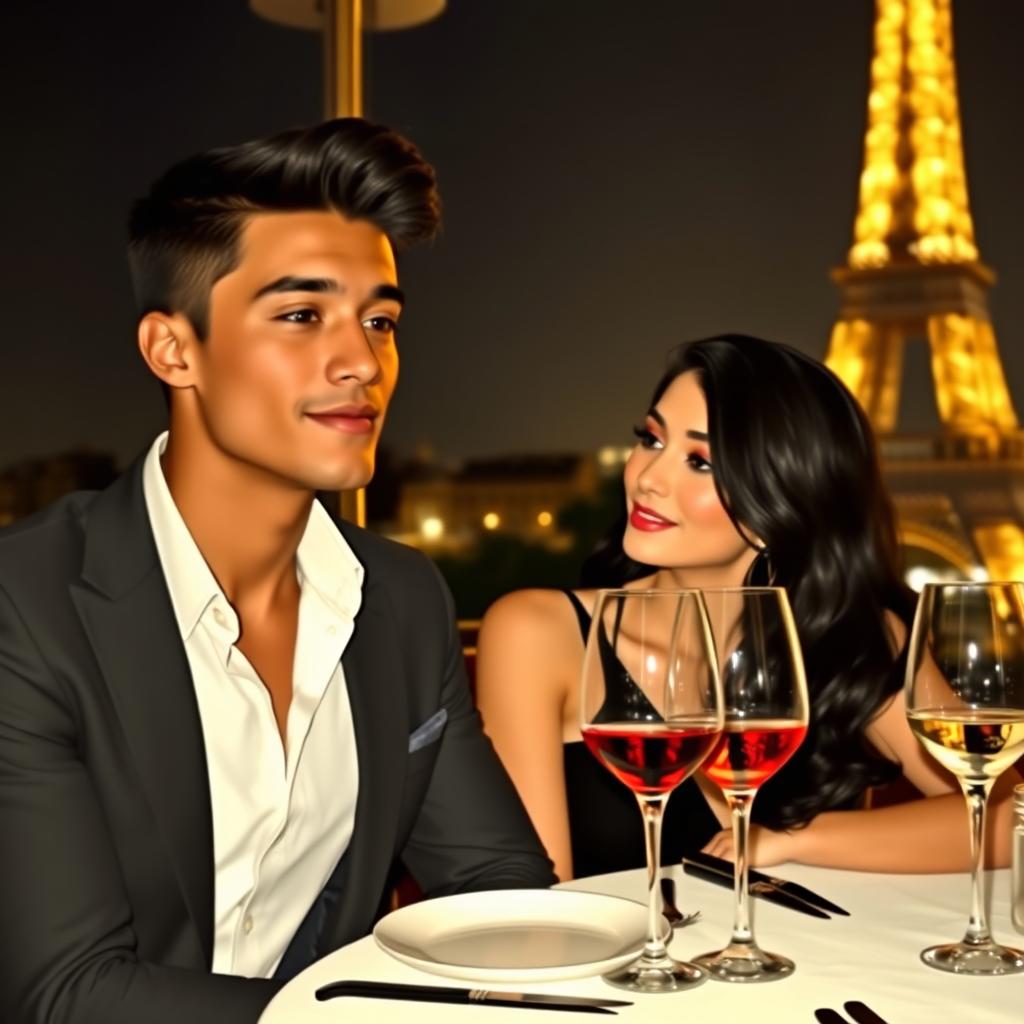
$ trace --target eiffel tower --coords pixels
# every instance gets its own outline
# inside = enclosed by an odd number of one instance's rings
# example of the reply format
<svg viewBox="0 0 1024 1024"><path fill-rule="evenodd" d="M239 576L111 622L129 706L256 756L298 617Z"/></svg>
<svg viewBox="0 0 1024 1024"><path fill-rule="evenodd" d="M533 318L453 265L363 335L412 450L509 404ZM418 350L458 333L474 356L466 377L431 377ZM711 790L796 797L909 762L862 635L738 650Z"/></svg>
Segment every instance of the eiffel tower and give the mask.
<svg viewBox="0 0 1024 1024"><path fill-rule="evenodd" d="M923 562L935 575L1024 580L1024 438L1008 388L986 299L996 275L981 261L974 237L964 167L953 48L951 0L877 0L867 127L854 237L846 265L831 272L840 292L840 308L825 361L858 398L879 437L885 476L897 508L901 540L910 565ZM928 346L938 427L929 433L898 432L907 346L922 343Z"/></svg>

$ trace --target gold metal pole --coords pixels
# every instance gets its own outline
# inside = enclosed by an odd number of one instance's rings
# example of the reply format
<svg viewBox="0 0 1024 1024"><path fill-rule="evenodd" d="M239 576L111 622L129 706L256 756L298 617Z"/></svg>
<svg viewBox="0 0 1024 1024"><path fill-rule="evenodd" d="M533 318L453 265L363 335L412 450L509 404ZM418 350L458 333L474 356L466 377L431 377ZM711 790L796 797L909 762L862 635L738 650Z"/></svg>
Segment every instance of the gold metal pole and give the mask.
<svg viewBox="0 0 1024 1024"><path fill-rule="evenodd" d="M362 59L363 0L325 0L324 7L325 18L324 33L325 59L325 118L363 115Z"/></svg>
<svg viewBox="0 0 1024 1024"><path fill-rule="evenodd" d="M343 116L363 116L362 75L362 44L363 0L324 0L324 77L325 95L324 110L326 119ZM340 492L338 496L338 511L342 518L361 527L366 527L366 498L364 489Z"/></svg>

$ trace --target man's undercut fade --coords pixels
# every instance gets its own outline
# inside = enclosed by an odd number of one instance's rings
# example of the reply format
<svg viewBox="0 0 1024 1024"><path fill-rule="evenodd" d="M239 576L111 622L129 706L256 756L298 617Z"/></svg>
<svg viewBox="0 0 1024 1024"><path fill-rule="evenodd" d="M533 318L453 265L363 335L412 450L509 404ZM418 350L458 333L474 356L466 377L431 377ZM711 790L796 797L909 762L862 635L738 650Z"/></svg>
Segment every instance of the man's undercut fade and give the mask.
<svg viewBox="0 0 1024 1024"><path fill-rule="evenodd" d="M381 230L397 252L435 235L440 225L440 203L434 171L411 142L391 130L357 118L344 118L197 155L176 164L152 185L149 194L133 205L129 231L129 261L139 316L154 312L186 314L199 338L204 340L209 330L209 298L214 283L238 266L240 233L248 215L265 212L335 211L350 219L368 220Z"/></svg>

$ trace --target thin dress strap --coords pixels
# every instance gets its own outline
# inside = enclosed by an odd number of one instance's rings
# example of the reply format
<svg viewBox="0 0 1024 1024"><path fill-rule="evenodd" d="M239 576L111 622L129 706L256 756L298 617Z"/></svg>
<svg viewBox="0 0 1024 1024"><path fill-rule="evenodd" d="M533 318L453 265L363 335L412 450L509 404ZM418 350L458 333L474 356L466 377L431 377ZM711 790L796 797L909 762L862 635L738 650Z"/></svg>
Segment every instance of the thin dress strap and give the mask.
<svg viewBox="0 0 1024 1024"><path fill-rule="evenodd" d="M588 639L591 622L591 616L582 603L573 591L568 589L561 590L568 598L574 610L578 620L584 645Z"/></svg>
<svg viewBox="0 0 1024 1024"><path fill-rule="evenodd" d="M602 631L598 639L601 660L605 667L608 689L605 702L594 718L595 722L610 721L618 717L635 718L640 717L649 721L662 721L662 718L616 656L613 644ZM578 597L571 590L563 589L572 606L577 617L584 645L588 642L592 617ZM620 628L623 608L620 603L613 626L616 640Z"/></svg>

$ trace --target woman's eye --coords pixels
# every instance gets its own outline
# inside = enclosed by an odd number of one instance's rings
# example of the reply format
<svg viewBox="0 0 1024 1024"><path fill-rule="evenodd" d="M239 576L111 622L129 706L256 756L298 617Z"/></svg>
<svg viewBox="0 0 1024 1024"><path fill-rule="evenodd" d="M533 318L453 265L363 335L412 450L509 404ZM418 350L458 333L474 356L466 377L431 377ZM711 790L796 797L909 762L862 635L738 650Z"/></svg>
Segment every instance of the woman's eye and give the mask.
<svg viewBox="0 0 1024 1024"><path fill-rule="evenodd" d="M658 447L662 447L662 441L651 431L644 427L637 426L633 428L634 435L638 438L641 447L652 449Z"/></svg>
<svg viewBox="0 0 1024 1024"><path fill-rule="evenodd" d="M692 451L687 457L687 464L696 472L710 472L712 468L711 463L700 454Z"/></svg>
<svg viewBox="0 0 1024 1024"><path fill-rule="evenodd" d="M319 321L319 315L317 310L309 308L304 308L287 312L274 318L281 321L298 324L309 324Z"/></svg>
<svg viewBox="0 0 1024 1024"><path fill-rule="evenodd" d="M377 315L363 321L365 327L376 333L387 334L392 334L396 330L397 324L393 318L385 315Z"/></svg>

